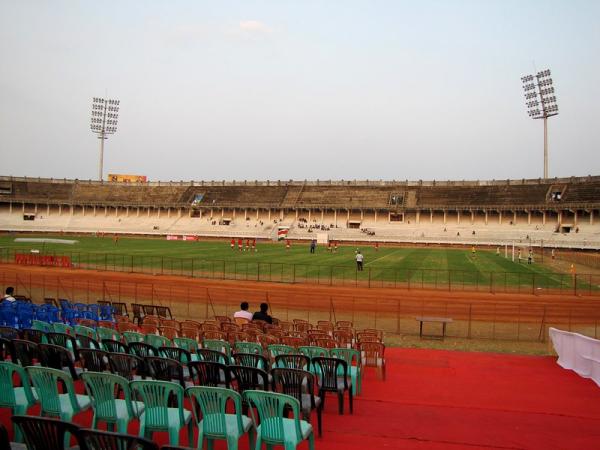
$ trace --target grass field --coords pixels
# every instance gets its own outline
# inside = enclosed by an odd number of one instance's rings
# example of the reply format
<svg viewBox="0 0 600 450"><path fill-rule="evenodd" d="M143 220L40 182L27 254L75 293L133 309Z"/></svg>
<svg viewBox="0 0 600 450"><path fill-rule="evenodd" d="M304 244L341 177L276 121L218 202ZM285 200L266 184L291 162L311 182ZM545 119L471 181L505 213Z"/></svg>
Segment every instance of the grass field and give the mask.
<svg viewBox="0 0 600 450"><path fill-rule="evenodd" d="M42 243L15 243L15 237L35 237L60 238L65 236L35 235L0 235L0 258L9 263L15 251L28 253L34 248L42 253L70 256L75 267L148 273L164 273L232 279L289 282L314 282L322 284L339 284L368 283L377 286L396 286L400 284L448 286L518 287L522 286L526 289L571 289L572 277L537 262L528 266L525 259L521 265L491 250L478 249L474 255L470 249L380 247L377 251L372 245L359 247L365 258L363 272L357 272L355 259L356 246L340 246L336 253L329 252L325 246L318 246L315 254L310 253L308 244L293 243L288 251L283 243L258 243L256 252L232 251L229 240L217 241L168 241L164 239L120 238L116 243L112 237L70 236L66 238L79 241L73 245Z"/></svg>

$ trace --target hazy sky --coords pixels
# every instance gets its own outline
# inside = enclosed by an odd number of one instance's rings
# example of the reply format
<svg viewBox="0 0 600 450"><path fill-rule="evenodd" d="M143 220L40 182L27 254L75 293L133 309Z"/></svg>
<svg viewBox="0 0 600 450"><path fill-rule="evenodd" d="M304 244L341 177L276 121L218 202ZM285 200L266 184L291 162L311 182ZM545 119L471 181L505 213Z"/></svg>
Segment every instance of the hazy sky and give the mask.
<svg viewBox="0 0 600 450"><path fill-rule="evenodd" d="M551 68L561 114L549 120L550 176L600 175L600 125L596 109L600 103L600 1L586 1L457 1L299 0L241 1L59 1L0 0L0 175L90 179L97 177L99 142L89 128L92 96L107 96L121 100L118 130L105 147L105 173L145 174L152 180L291 179L379 179L416 180L536 178L543 174L543 124L527 117L520 76Z"/></svg>

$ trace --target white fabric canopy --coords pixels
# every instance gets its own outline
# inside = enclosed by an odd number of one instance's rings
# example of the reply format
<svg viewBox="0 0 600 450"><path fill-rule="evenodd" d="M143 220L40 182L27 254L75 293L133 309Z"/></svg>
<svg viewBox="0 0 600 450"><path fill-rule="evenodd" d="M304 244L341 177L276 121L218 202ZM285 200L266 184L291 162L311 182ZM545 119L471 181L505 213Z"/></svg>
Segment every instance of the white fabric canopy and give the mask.
<svg viewBox="0 0 600 450"><path fill-rule="evenodd" d="M600 386L600 341L581 334L550 328L549 333L555 350L558 355L557 363L563 368L573 370L582 377L591 378L596 384Z"/></svg>

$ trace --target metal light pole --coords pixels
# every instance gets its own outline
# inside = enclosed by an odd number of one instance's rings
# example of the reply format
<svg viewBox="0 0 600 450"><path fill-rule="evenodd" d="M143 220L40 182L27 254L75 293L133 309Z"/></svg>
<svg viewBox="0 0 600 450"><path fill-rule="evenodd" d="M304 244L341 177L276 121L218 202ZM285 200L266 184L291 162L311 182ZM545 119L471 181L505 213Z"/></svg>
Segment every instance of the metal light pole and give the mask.
<svg viewBox="0 0 600 450"><path fill-rule="evenodd" d="M547 122L548 118L553 116L558 115L558 107L554 93L553 83L550 70L546 70L539 72L535 75L526 75L521 78L529 116L534 119L544 119L544 178L548 179L548 131Z"/></svg>
<svg viewBox="0 0 600 450"><path fill-rule="evenodd" d="M91 122L91 131L97 134L100 141L99 177L100 182L103 180L103 164L104 142L108 137L107 135L114 134L117 130L117 125L120 100L108 99L94 97L92 105Z"/></svg>

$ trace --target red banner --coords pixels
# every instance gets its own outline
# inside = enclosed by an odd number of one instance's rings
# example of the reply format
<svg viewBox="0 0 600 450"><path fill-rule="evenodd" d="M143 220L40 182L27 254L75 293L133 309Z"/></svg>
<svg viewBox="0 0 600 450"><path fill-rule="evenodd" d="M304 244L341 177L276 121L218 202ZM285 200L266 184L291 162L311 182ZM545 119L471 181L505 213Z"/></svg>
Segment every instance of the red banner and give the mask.
<svg viewBox="0 0 600 450"><path fill-rule="evenodd" d="M61 256L45 255L26 253L15 253L15 263L22 265L36 265L45 266L68 267L72 267L71 258L67 256Z"/></svg>

